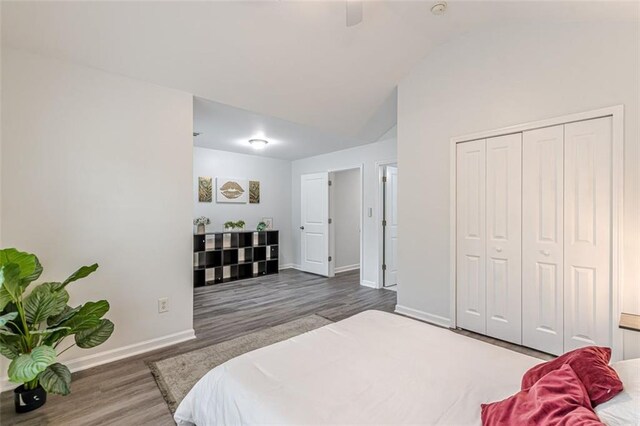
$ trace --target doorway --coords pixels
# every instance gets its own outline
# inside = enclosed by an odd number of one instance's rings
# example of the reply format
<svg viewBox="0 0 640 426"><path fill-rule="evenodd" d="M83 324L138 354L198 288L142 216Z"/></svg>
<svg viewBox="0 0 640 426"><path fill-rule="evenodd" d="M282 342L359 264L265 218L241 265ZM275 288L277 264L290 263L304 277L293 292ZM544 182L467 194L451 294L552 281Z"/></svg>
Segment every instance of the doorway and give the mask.
<svg viewBox="0 0 640 426"><path fill-rule="evenodd" d="M397 200L398 178L398 168L396 163L379 165L381 201L381 235L382 243L381 248L380 271L382 287L394 290L397 289L398 253L398 215Z"/></svg>
<svg viewBox="0 0 640 426"><path fill-rule="evenodd" d="M362 182L360 167L330 172L329 199L329 211L330 249L329 276L345 272L360 270L361 264L361 252Z"/></svg>

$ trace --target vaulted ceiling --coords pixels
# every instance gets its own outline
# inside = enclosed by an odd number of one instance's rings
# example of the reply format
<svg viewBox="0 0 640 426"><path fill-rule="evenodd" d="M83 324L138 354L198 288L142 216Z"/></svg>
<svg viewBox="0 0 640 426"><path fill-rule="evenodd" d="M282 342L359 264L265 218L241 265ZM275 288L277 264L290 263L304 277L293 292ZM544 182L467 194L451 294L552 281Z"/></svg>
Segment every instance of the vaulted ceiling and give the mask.
<svg viewBox="0 0 640 426"><path fill-rule="evenodd" d="M4 1L2 5L2 41L4 45L74 62L189 92L206 99L296 123L340 136L344 147L374 140L395 123L394 89L401 78L435 46L461 34L500 25L587 20L620 20L637 19L635 2L590 2L570 1L510 2L450 1L446 15L436 16L429 12L434 2L365 2L363 23L353 27L345 26L345 1L169 2L130 2Z"/></svg>

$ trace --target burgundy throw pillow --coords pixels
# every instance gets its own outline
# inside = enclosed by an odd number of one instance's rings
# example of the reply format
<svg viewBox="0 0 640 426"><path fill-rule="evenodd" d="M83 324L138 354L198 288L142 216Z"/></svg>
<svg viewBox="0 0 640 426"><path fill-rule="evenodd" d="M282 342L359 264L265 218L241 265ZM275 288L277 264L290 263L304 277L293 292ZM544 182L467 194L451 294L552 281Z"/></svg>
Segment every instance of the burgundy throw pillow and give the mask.
<svg viewBox="0 0 640 426"><path fill-rule="evenodd" d="M558 369L565 364L570 365L587 390L592 406L608 401L623 390L623 385L615 370L608 365L611 355L611 348L591 346L589 347L581 348L568 352L553 360L535 366L526 372L522 379L522 390L530 389L541 377L552 371Z"/></svg>
<svg viewBox="0 0 640 426"><path fill-rule="evenodd" d="M589 397L585 388L580 380L570 366L565 364L558 369L551 371L527 390L523 390L502 401L481 405L483 425L488 426L526 425L565 426L599 426L603 425L591 407Z"/></svg>

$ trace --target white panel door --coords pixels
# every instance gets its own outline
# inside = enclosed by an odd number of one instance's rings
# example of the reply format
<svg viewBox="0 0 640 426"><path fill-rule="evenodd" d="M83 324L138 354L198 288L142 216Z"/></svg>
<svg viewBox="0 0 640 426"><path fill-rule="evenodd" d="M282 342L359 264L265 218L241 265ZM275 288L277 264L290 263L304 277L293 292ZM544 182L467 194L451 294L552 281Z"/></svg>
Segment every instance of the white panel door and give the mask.
<svg viewBox="0 0 640 426"><path fill-rule="evenodd" d="M563 125L523 132L523 197L522 210L522 336L524 345L552 354L561 354L563 350L563 150Z"/></svg>
<svg viewBox="0 0 640 426"><path fill-rule="evenodd" d="M522 328L521 311L521 219L522 133L486 139L486 307L487 335L503 340L520 344Z"/></svg>
<svg viewBox="0 0 640 426"><path fill-rule="evenodd" d="M611 192L611 163L612 119L608 117L565 125L565 181L564 278L565 288L564 351L590 345L611 346L610 302Z"/></svg>
<svg viewBox="0 0 640 426"><path fill-rule="evenodd" d="M398 183L397 179L398 173L398 168L394 166L387 166L385 172L386 179L385 194L385 218L386 222L385 231L385 265L386 265L384 286L392 286L397 284L397 269L398 230L397 193Z"/></svg>
<svg viewBox="0 0 640 426"><path fill-rule="evenodd" d="M328 222L329 204L328 172L301 175L301 223L300 227L301 237L301 270L308 272L328 276L329 272L329 227Z"/></svg>
<svg viewBox="0 0 640 426"><path fill-rule="evenodd" d="M485 249L485 139L457 144L457 163L456 167L457 195L456 229L457 247L457 269L456 273L457 283L457 325L462 328L484 334L486 330L486 299L485 270L486 264Z"/></svg>

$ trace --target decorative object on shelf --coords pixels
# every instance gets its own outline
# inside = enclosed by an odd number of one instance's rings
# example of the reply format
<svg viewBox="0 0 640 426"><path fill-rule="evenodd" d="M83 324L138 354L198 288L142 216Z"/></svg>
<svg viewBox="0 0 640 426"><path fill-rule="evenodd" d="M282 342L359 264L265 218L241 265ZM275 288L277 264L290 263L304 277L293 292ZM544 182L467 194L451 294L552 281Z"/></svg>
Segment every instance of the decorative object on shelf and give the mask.
<svg viewBox="0 0 640 426"><path fill-rule="evenodd" d="M217 187L216 198L217 203L247 203L247 193L246 189L248 186L248 181L244 179L236 179L216 177L216 184Z"/></svg>
<svg viewBox="0 0 640 426"><path fill-rule="evenodd" d="M263 217L262 220L266 225L266 229L268 230L272 230L273 228L273 218Z"/></svg>
<svg viewBox="0 0 640 426"><path fill-rule="evenodd" d="M70 393L71 374L68 368L56 360L59 355L74 346L87 349L103 344L113 334L114 324L103 316L109 311L109 303L105 300L89 302L74 308L67 305L69 298L66 286L91 274L98 268L98 264L81 267L64 281L42 283L25 296L25 291L29 285L40 277L43 269L36 255L10 248L0 250L0 354L11 360L8 369L9 381L22 384L14 392L15 411L20 413L34 410L45 404L47 393L66 395ZM56 350L64 339L73 335L75 342L61 351Z"/></svg>
<svg viewBox="0 0 640 426"><path fill-rule="evenodd" d="M193 236L193 250L194 286L201 286L278 273L279 269L279 230L269 231L250 231L218 232Z"/></svg>
<svg viewBox="0 0 640 426"><path fill-rule="evenodd" d="M249 203L252 204L256 204L260 203L260 182L258 181L250 180L249 183Z"/></svg>
<svg viewBox="0 0 640 426"><path fill-rule="evenodd" d="M640 332L640 315L628 313L621 313L621 315L619 323L619 327L623 329L635 331Z"/></svg>
<svg viewBox="0 0 640 426"><path fill-rule="evenodd" d="M212 177L199 177L198 188L198 192L199 202L212 202Z"/></svg>
<svg viewBox="0 0 640 426"><path fill-rule="evenodd" d="M240 230L244 229L246 223L242 220L239 220L235 222L233 221L228 221L224 223L225 230Z"/></svg>
<svg viewBox="0 0 640 426"><path fill-rule="evenodd" d="M263 231L267 229L267 225L264 221L260 221L262 222L259 222L256 228L257 231Z"/></svg>
<svg viewBox="0 0 640 426"><path fill-rule="evenodd" d="M197 234L204 234L206 229L206 225L208 225L211 223L209 218L202 216L195 219L194 218L193 224L198 227L197 228Z"/></svg>

